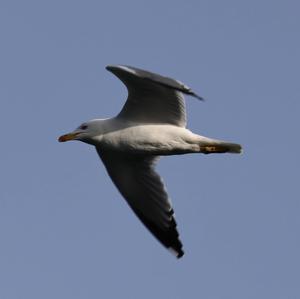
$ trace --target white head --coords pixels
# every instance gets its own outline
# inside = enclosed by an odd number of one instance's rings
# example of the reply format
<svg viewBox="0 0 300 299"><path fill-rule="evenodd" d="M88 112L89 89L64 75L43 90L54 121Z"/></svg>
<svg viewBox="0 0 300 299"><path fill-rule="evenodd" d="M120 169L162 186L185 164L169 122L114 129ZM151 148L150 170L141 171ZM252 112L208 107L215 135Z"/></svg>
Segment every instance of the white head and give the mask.
<svg viewBox="0 0 300 299"><path fill-rule="evenodd" d="M104 131L103 124L103 120L99 119L95 119L83 123L77 128L72 132L63 135L58 138L59 143L60 142L64 142L72 140L76 140L84 142L89 144L93 144L98 141L101 137Z"/></svg>

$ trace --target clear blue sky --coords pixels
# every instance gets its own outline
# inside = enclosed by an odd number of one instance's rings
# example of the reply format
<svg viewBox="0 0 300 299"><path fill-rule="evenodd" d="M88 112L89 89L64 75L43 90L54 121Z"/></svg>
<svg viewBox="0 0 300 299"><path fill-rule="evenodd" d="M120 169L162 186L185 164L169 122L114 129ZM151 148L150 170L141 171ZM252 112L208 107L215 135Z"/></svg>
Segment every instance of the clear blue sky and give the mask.
<svg viewBox="0 0 300 299"><path fill-rule="evenodd" d="M299 148L300 86L299 81L300 59L300 1L250 1L92 1L15 1L1 0L0 5L0 116L1 131L0 206L0 299L151 298L260 299L300 299L300 235ZM163 158L158 166L173 202L186 255L178 261L154 239L135 217L113 185L93 148L77 141L59 145L56 138L88 119L114 116L121 109L126 97L126 89L114 76L105 70L106 64L127 64L147 69L179 79L190 86L208 101L202 103L187 97L189 128L200 134L241 143L244 147L244 155L195 155Z"/></svg>

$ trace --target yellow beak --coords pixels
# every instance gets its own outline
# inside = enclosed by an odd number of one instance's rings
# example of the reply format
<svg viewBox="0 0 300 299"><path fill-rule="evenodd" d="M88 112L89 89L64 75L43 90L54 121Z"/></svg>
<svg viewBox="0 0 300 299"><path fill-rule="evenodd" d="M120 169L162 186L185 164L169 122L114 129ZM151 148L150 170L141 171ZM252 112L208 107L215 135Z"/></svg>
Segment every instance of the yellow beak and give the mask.
<svg viewBox="0 0 300 299"><path fill-rule="evenodd" d="M60 136L58 139L59 142L64 142L72 140L74 140L77 136L77 135L81 133L77 132L75 133L70 133Z"/></svg>

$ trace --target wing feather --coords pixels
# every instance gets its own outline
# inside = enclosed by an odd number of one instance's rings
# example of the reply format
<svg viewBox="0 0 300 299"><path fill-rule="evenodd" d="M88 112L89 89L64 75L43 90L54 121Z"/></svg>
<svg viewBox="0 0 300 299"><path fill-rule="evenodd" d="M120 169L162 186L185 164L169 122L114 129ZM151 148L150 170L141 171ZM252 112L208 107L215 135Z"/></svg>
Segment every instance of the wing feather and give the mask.
<svg viewBox="0 0 300 299"><path fill-rule="evenodd" d="M199 99L203 99L196 94L188 87L179 81L140 69L132 67L119 65L121 66L107 66L107 70L111 71L114 74L124 83L128 90L128 97L126 102L118 117L133 121L145 123L166 123L182 127L186 127L186 119L185 102L183 93L191 95Z"/></svg>
<svg viewBox="0 0 300 299"><path fill-rule="evenodd" d="M184 254L178 232L171 203L164 185L160 177L154 170L154 165L157 157L139 157L127 155L122 155L97 149L97 151L103 162L112 180L129 205L137 216L157 239L165 246L175 252L178 258Z"/></svg>

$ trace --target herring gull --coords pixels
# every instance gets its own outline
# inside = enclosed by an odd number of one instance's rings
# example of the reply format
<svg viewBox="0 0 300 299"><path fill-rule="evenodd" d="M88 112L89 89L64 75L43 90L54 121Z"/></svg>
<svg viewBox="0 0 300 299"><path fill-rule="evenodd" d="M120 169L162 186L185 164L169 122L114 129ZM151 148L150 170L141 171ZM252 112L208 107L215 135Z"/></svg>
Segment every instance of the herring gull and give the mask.
<svg viewBox="0 0 300 299"><path fill-rule="evenodd" d="M128 89L128 98L120 113L115 117L107 119L93 119L82 124L72 132L61 136L58 140L62 142L73 140L77 140L94 145L107 170L109 175L117 188L137 216L156 238L167 248L179 258L184 254L182 242L180 241L172 205L163 182L159 175L155 170L155 164L160 156L185 154L190 153L241 153L242 149L239 144L209 138L195 134L186 128L186 116L184 94L203 100L182 82L147 71L133 67L120 65L105 67L120 79Z"/></svg>

